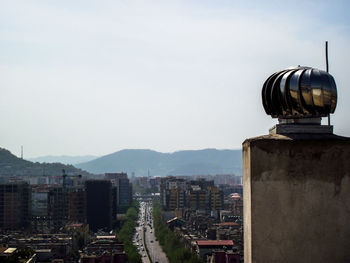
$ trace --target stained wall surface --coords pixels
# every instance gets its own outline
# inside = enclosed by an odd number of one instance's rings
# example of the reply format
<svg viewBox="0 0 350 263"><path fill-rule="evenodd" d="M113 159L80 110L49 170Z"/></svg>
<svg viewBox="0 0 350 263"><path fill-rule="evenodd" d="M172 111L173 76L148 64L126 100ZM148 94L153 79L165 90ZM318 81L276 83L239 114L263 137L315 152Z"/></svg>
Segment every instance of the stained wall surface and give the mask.
<svg viewBox="0 0 350 263"><path fill-rule="evenodd" d="M318 262L350 262L350 138L333 135L305 135L268 135L246 140L243 144L243 177L244 199L244 229L245 263L266 262L270 263L279 262Z"/></svg>

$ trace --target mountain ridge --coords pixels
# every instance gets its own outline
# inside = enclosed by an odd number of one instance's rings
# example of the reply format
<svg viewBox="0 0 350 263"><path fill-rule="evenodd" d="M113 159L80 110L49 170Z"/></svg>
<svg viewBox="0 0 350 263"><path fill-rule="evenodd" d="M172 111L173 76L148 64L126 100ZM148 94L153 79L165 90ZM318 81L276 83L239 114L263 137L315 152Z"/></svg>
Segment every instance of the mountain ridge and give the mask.
<svg viewBox="0 0 350 263"><path fill-rule="evenodd" d="M28 160L32 162L47 163L54 163L71 164L73 165L76 164L91 161L95 159L99 158L99 156L87 155L78 156L62 155L57 156L53 155L47 155L45 156L41 156L33 158L26 158L26 160Z"/></svg>
<svg viewBox="0 0 350 263"><path fill-rule="evenodd" d="M63 168L67 174L77 174L88 175L89 173L71 165L67 165L59 163L40 163L36 162L36 163L26 160L19 158L11 153L8 149L0 148L0 176L37 176L48 175L46 176L62 175Z"/></svg>
<svg viewBox="0 0 350 263"><path fill-rule="evenodd" d="M133 172L137 176L145 176L149 173L156 176L175 175L211 174L233 173L237 175L241 175L242 163L242 158L241 149L233 150L226 149L222 150L218 150L213 148L198 150L188 150L178 151L171 153L163 153L148 149L124 149L98 158L88 162L76 164L75 167L94 173L119 172L127 172L130 176Z"/></svg>

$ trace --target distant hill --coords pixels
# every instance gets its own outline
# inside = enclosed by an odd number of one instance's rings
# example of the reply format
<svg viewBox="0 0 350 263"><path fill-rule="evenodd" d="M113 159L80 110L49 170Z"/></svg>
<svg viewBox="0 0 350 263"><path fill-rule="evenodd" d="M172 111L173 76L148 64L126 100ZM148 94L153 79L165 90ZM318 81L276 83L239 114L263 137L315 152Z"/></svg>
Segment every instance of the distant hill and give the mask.
<svg viewBox="0 0 350 263"><path fill-rule="evenodd" d="M19 158L14 155L9 151L0 147L0 176L31 176L46 175L50 176L57 175L62 175L62 169L66 169L65 170L67 174L78 174L87 175L88 173L71 165L66 165L59 163L36 163Z"/></svg>
<svg viewBox="0 0 350 263"><path fill-rule="evenodd" d="M67 155L59 156L55 156L47 155L49 156L44 156L33 158L28 158L27 160L34 162L45 163L53 163L72 164L72 165L76 164L90 161L95 159L99 157L97 156L88 155L84 156L65 156Z"/></svg>
<svg viewBox="0 0 350 263"><path fill-rule="evenodd" d="M215 174L224 174L233 173L237 175L242 175L242 155L241 150L221 150L211 149L184 151L180 151L172 153L162 153L151 150L122 150L96 159L88 162L77 164L75 166L81 169L94 173L119 172L126 172L130 175L134 172L136 176L145 176L149 173L153 176L180 175Z"/></svg>

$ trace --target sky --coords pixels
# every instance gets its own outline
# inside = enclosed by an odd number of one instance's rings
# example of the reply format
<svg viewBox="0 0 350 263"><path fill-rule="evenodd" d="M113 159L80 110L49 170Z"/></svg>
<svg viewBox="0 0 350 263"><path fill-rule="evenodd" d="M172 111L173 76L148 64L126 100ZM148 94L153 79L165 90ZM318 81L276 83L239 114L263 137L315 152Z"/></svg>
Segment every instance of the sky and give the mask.
<svg viewBox="0 0 350 263"><path fill-rule="evenodd" d="M172 152L180 150L212 148L225 149L239 149L245 139L265 134L278 121L265 114L261 100L261 89L264 82L272 73L296 65L305 65L325 70L324 41L329 41L329 69L337 84L338 96L337 109L331 119L336 134L350 137L350 81L349 72L350 50L350 1L201 1L197 0L177 1L135 1L131 0L67 1L32 1L0 0L0 146L19 156L23 145L25 158L49 155L104 155L124 149L151 149L163 152Z"/></svg>

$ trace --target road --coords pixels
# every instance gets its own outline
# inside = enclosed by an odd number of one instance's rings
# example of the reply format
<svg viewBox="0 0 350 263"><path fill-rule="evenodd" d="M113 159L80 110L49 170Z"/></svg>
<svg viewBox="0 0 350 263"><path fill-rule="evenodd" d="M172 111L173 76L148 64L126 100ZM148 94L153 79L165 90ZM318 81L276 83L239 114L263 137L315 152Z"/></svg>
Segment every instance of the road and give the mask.
<svg viewBox="0 0 350 263"><path fill-rule="evenodd" d="M142 258L142 262L145 263L151 263L147 255L145 245L144 247L144 243L143 232L144 232L143 228L145 215L145 204L146 203L142 202L140 204L140 209L138 221L138 226L136 226L136 229L135 234L133 238L133 242L136 247L137 247L138 251Z"/></svg>
<svg viewBox="0 0 350 263"><path fill-rule="evenodd" d="M152 211L152 204L149 202L140 202L140 208L139 221L140 223L136 230L136 235L134 238L134 242L138 246L139 252L142 256L143 263L150 263L149 257L145 256L146 253L144 245L147 247L149 254L152 263L169 263L169 262L154 234L153 222ZM145 234L145 239L143 239L143 230Z"/></svg>

